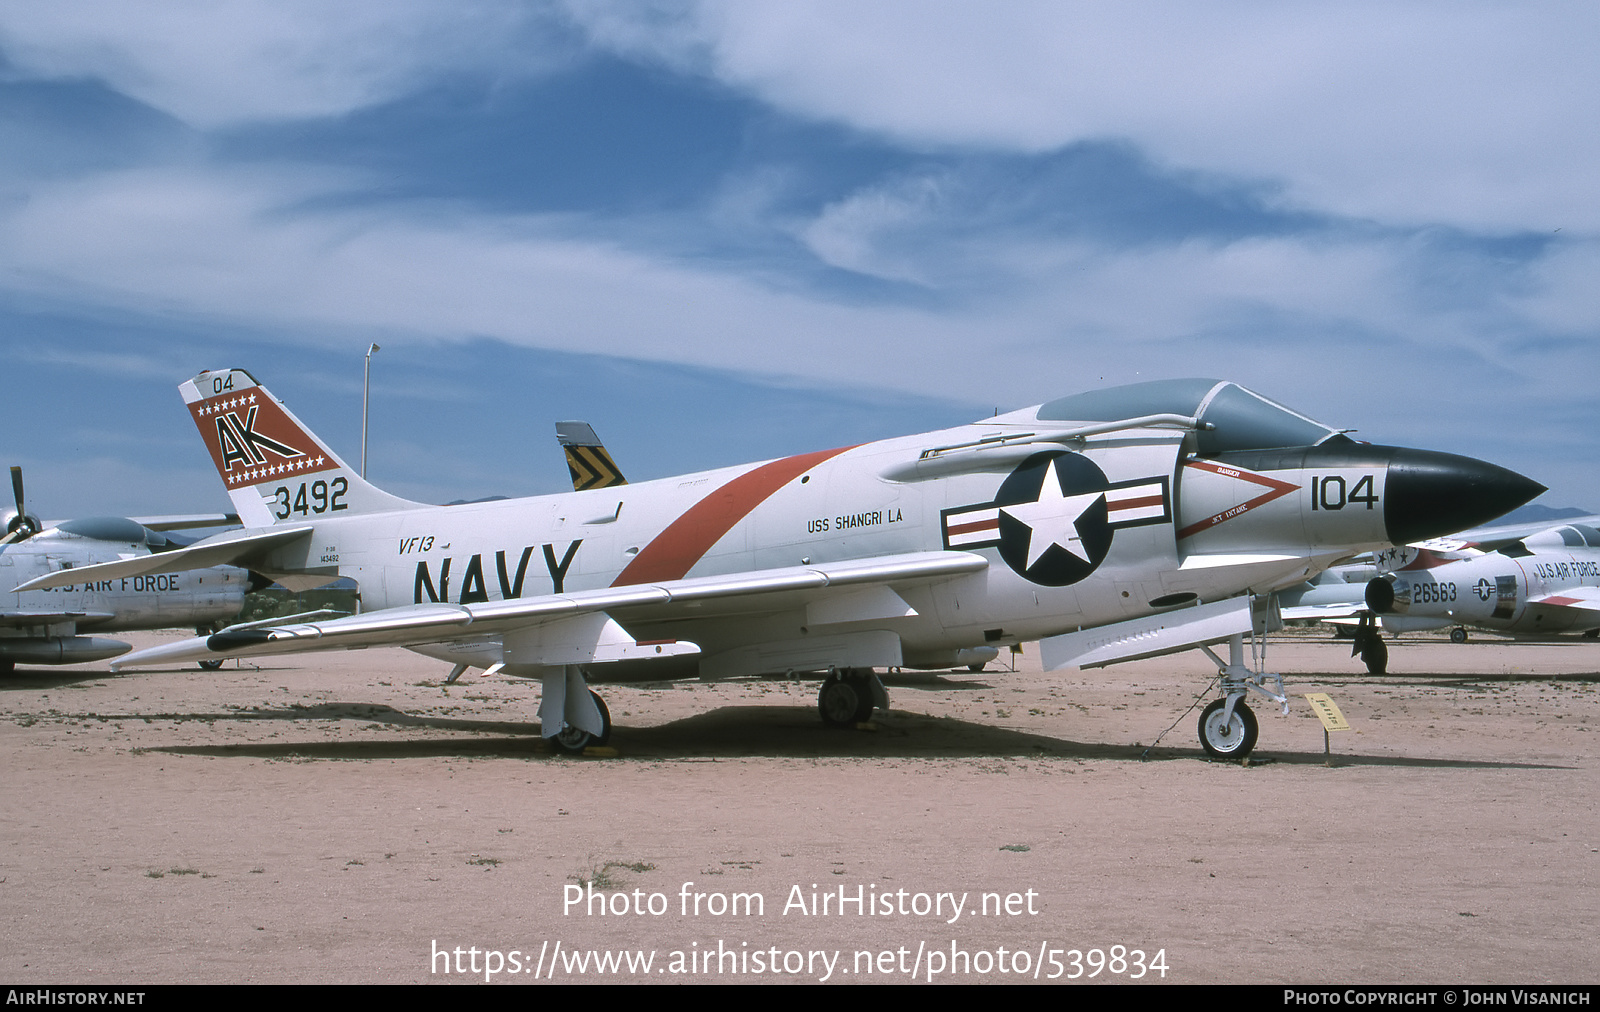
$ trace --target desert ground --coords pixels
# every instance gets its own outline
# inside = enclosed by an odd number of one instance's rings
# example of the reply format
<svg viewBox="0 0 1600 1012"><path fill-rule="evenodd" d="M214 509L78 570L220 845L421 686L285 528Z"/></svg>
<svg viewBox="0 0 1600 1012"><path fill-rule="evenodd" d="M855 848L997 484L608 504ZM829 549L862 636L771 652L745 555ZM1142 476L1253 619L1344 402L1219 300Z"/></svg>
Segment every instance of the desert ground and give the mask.
<svg viewBox="0 0 1600 1012"><path fill-rule="evenodd" d="M569 757L544 750L537 735L538 685L473 673L445 688L446 666L400 650L340 652L200 670L23 669L0 681L0 752L6 773L0 888L5 904L0 973L18 983L630 981L685 982L969 982L1310 983L1591 983L1600 977L1600 645L1402 638L1391 646L1390 677L1369 678L1345 646L1316 631L1273 640L1266 664L1290 677L1291 714L1259 700L1260 744L1248 764L1207 761L1194 735L1213 665L1196 652L1098 670L1040 673L1033 647L986 670L892 675L890 711L858 730L825 729L816 718L816 682L785 679L601 686L614 720L613 757ZM1329 692L1354 728L1332 736L1330 762L1304 692Z"/></svg>

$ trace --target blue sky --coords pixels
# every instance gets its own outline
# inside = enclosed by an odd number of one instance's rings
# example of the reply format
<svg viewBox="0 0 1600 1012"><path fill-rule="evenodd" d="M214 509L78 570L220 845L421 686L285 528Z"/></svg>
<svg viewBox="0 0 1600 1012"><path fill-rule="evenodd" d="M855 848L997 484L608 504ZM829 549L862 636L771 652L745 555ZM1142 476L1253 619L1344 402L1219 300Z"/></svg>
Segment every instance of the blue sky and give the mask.
<svg viewBox="0 0 1600 1012"><path fill-rule="evenodd" d="M84 3L0 3L0 346L5 350L7 462L25 467L31 510L53 517L220 510L227 501L177 400L176 384L204 368L247 367L352 461L359 453L362 353L375 340L370 476L399 495L433 501L559 491L568 480L551 432L557 418L591 420L631 478L654 477L945 426L1097 386L1188 374L1231 378L1362 438L1467 453L1513 467L1551 486L1544 503L1600 508L1592 435L1600 418L1600 112L1600 10L1588 4L1272 4L866 3L178 2Z"/></svg>

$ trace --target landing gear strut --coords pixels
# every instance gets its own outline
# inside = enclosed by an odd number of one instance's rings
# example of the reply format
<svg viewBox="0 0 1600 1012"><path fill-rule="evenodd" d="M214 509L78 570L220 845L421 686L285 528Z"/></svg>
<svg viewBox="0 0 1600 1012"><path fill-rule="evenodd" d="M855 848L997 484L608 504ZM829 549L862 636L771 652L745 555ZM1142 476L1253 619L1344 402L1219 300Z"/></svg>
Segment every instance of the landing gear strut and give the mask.
<svg viewBox="0 0 1600 1012"><path fill-rule="evenodd" d="M583 671L579 665L548 668L543 678L542 698L539 712L543 735L559 750L573 754L582 753L586 747L603 745L608 742L612 724L608 708L599 695L588 689Z"/></svg>
<svg viewBox="0 0 1600 1012"><path fill-rule="evenodd" d="M1200 741L1207 754L1214 758L1233 760L1243 759L1251 753L1258 738L1258 726L1255 716L1242 700L1250 692L1256 692L1282 705L1284 715L1289 711L1281 675L1254 671L1244 663L1243 634L1234 634L1229 641L1230 660L1225 664L1207 647L1201 647L1218 665L1223 697L1210 703L1201 714L1198 727Z"/></svg>
<svg viewBox="0 0 1600 1012"><path fill-rule="evenodd" d="M1352 656L1359 654L1371 675L1386 675L1388 652L1373 615L1362 616L1352 644Z"/></svg>
<svg viewBox="0 0 1600 1012"><path fill-rule="evenodd" d="M222 669L224 658L215 658L217 659L202 660L198 662L198 667L205 671L216 671ZM197 636L209 636L214 634L220 629L218 624L197 626L195 630Z"/></svg>
<svg viewBox="0 0 1600 1012"><path fill-rule="evenodd" d="M823 683L819 691L818 711L824 724L835 727L850 727L869 720L875 707L881 706L887 708L888 703L886 690L872 669L833 669Z"/></svg>

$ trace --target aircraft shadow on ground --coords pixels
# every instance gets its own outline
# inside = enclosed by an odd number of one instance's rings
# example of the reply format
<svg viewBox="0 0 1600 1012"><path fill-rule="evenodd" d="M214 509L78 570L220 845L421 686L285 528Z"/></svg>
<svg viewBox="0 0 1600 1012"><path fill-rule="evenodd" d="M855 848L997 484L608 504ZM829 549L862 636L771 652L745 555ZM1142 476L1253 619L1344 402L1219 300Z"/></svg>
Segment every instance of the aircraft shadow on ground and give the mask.
<svg viewBox="0 0 1600 1012"><path fill-rule="evenodd" d="M1090 743L945 717L896 710L872 724L872 730L829 728L821 725L813 708L789 706L726 706L661 725L645 727L615 726L610 744L620 754L609 761L710 760L748 758L790 758L1053 759L1141 761L1208 760L1201 748ZM142 750L173 754L305 761L416 758L562 758L539 737L537 723L420 716L379 704L327 703L282 709L182 715L142 715L110 719L250 720L358 720L397 727L473 733L484 736L159 746ZM1347 754L1334 754L1332 765L1481 769L1564 769L1570 767L1497 761ZM1261 749L1252 757L1250 765L1323 766L1328 758L1321 752L1293 752Z"/></svg>
<svg viewBox="0 0 1600 1012"><path fill-rule="evenodd" d="M1365 673L1341 672L1292 675L1296 681L1309 683L1314 680L1318 685L1385 685L1436 688L1457 690L1470 689L1501 689L1513 685L1537 683L1589 684L1600 682L1600 672L1547 674L1506 672L1498 673L1456 673L1392 672L1385 675L1372 675Z"/></svg>
<svg viewBox="0 0 1600 1012"><path fill-rule="evenodd" d="M127 676L103 670L19 669L0 677L0 692L62 688L97 681L120 679Z"/></svg>

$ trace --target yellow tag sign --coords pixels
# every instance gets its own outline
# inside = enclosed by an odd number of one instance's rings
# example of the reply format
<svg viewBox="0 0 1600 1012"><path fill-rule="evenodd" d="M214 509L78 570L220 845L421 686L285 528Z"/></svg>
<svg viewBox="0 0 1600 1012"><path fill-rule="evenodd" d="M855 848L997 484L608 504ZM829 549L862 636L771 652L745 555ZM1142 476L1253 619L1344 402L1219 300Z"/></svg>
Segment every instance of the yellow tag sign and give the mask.
<svg viewBox="0 0 1600 1012"><path fill-rule="evenodd" d="M1327 731L1334 731L1351 730L1350 726L1337 706L1326 693L1307 693L1304 697L1309 703Z"/></svg>

